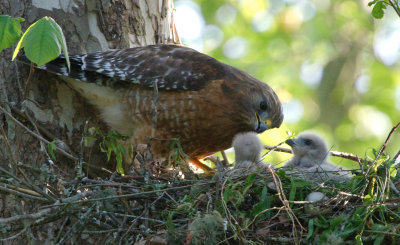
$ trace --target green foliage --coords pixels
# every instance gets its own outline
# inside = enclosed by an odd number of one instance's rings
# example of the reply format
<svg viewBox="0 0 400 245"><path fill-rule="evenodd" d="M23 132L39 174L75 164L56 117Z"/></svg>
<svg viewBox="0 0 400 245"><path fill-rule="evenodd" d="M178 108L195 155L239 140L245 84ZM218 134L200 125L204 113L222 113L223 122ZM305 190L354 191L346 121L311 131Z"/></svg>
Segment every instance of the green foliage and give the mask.
<svg viewBox="0 0 400 245"><path fill-rule="evenodd" d="M126 141L128 136L124 136L114 130L110 130L105 136L100 129L96 128L90 128L89 133L93 136L98 136L101 138L99 144L100 150L105 153L106 153L108 162L113 154L114 155L117 163L116 168L117 172L124 176L123 161L124 157L127 156L127 153L124 146L121 143L121 141ZM95 137L87 136L89 137L85 137L85 142L95 139Z"/></svg>
<svg viewBox="0 0 400 245"><path fill-rule="evenodd" d="M216 244L222 240L224 233L224 229L223 220L221 216L218 212L214 212L214 214L207 214L203 217L196 217L193 221L189 226L189 230L192 236L192 244L198 244L211 245Z"/></svg>
<svg viewBox="0 0 400 245"><path fill-rule="evenodd" d="M185 154L182 148L179 137L178 139L172 139L170 146L170 153L168 159L168 165L171 166L177 167L178 165L185 173L189 172L188 163L187 165L186 160L190 157L186 154Z"/></svg>
<svg viewBox="0 0 400 245"><path fill-rule="evenodd" d="M55 152L57 148L56 145L56 140L54 140L47 145L48 151L52 159L56 160Z"/></svg>
<svg viewBox="0 0 400 245"><path fill-rule="evenodd" d="M388 0L375 0L368 3L368 7L369 6L375 5L374 6L372 10L372 16L375 18L379 19L383 18L384 14L384 10L388 4Z"/></svg>
<svg viewBox="0 0 400 245"><path fill-rule="evenodd" d="M388 40L384 37L396 36L398 31L396 23L399 18L391 5L387 6L387 1L372 1L370 10L365 2L346 0L318 1L259 1L195 0L199 5L207 28L218 28L222 34L219 44L214 36L205 35L194 42L197 46L204 47L204 51L217 59L246 71L257 78L269 84L277 93L286 108L295 100L302 108L294 108L286 114L283 124L279 129L266 132L260 136L265 144L272 145L282 142L287 136L285 132L289 130L298 134L306 130L316 131L326 138L329 147L336 151L349 152L363 157L368 148L380 146L392 126L399 121L400 86L398 82L400 75L400 63L396 62L387 66L377 52L379 40ZM227 42L235 37L242 37L246 44L246 51L243 57L235 59L224 56ZM321 68L321 79L312 84L305 82L303 71L308 63ZM265 161L273 163L283 163L289 156L284 153L274 153L268 155ZM225 6L233 10L232 19L231 23L221 23L218 17ZM254 24L259 13L268 16L260 24L270 23L270 27L264 31L257 31ZM400 137L395 136L387 147L387 151L391 156L398 151ZM359 168L358 164L347 160L331 157L330 160L347 168ZM384 11L384 19L373 21L370 11L379 2L377 9ZM301 114L299 121L289 122L290 114ZM312 10L301 13L299 18L299 10L312 4ZM364 91L357 89L361 84L365 84ZM392 47L393 55L397 53L397 47ZM391 47L387 45L385 50L391 53ZM192 41L183 40L185 44L190 45ZM360 81L360 77L365 77L365 82ZM398 1L393 1L396 7Z"/></svg>
<svg viewBox="0 0 400 245"><path fill-rule="evenodd" d="M28 59L40 66L49 62L54 59L58 57L62 49L67 63L68 69L70 66L65 38L59 25L50 17L44 17L32 24L26 31L23 35L18 44L13 54L12 60L14 60L21 48L24 48L25 54Z"/></svg>
<svg viewBox="0 0 400 245"><path fill-rule="evenodd" d="M271 198L268 193L267 187L265 186L263 186L259 202L255 204L253 209L251 211L251 216L255 217L258 214L260 219L264 218L268 218L267 219L271 217L271 210L270 212L271 204Z"/></svg>
<svg viewBox="0 0 400 245"><path fill-rule="evenodd" d="M39 66L45 64L58 57L61 51L63 52L68 68L70 68L70 65L66 43L61 27L50 17L44 17L29 26L23 35L22 34L20 22L25 20L22 18L15 18L5 15L0 15L0 52L5 48L12 46L17 40L18 42L13 54L12 61L16 58L21 48L24 48L25 56L31 61L35 63Z"/></svg>
<svg viewBox="0 0 400 245"><path fill-rule="evenodd" d="M9 47L13 45L20 38L22 34L20 22L22 22L25 20L22 18L15 18L5 15L0 15L0 52L4 49Z"/></svg>

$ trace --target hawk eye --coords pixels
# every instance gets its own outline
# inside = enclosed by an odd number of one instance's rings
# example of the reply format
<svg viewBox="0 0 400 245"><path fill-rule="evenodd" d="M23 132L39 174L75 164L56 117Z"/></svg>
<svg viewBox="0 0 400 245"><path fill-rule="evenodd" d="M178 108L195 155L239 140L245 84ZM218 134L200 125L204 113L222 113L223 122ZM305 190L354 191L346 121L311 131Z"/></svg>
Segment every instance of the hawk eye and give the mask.
<svg viewBox="0 0 400 245"><path fill-rule="evenodd" d="M312 144L312 140L308 139L305 139L304 142L306 145L311 145Z"/></svg>
<svg viewBox="0 0 400 245"><path fill-rule="evenodd" d="M268 102L264 100L260 102L260 109L264 111L268 109Z"/></svg>

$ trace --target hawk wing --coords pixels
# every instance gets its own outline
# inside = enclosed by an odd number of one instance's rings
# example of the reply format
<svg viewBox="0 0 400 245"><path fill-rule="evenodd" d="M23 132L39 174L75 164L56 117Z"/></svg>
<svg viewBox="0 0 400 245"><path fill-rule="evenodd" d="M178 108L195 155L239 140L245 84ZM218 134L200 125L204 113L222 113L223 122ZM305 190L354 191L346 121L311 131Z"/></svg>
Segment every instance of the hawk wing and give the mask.
<svg viewBox="0 0 400 245"><path fill-rule="evenodd" d="M196 91L205 87L207 82L223 78L226 73L226 69L232 69L232 67L222 63L211 57L203 54L193 49L176 45L152 45L148 46L117 50L103 51L87 54L69 56L72 70L68 71L63 55L57 58L49 63L42 66L40 68L59 75L104 86L113 87L121 87L128 86L133 83L152 88L157 82L157 87L162 90L185 91Z"/></svg>

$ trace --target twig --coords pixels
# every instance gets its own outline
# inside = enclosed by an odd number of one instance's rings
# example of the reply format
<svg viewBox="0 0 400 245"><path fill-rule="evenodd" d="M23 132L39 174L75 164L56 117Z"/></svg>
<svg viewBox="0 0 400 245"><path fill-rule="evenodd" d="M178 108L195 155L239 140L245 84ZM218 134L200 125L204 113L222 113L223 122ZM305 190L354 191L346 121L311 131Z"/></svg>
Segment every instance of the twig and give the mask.
<svg viewBox="0 0 400 245"><path fill-rule="evenodd" d="M339 157L351 160L357 162L362 162L365 160L351 153L342 152L334 151L330 151L330 155L335 157ZM286 153L292 153L292 151L290 149L276 146L264 145L264 148L271 151L274 151Z"/></svg>
<svg viewBox="0 0 400 245"><path fill-rule="evenodd" d="M16 215L8 218L0 218L0 223L9 223L21 220L37 220L48 215L49 214L54 212L54 208L47 208L36 213L20 215Z"/></svg>
<svg viewBox="0 0 400 245"><path fill-rule="evenodd" d="M0 172L2 172L8 175L20 183L21 183L31 188L36 191L36 192L41 194L43 196L48 200L51 202L55 202L56 200L55 198L42 191L38 186L31 184L27 181L19 178L13 174L1 167L0 168Z"/></svg>
<svg viewBox="0 0 400 245"><path fill-rule="evenodd" d="M55 139L57 138L44 127L40 125L36 125L36 126L41 134L46 136L46 137L51 139ZM8 105L13 113L16 114L17 114L17 116L22 118L28 120L24 112L20 111L17 107L12 105ZM28 99L30 102L34 103L36 102Z"/></svg>
<svg viewBox="0 0 400 245"><path fill-rule="evenodd" d="M34 72L34 64L32 61L30 65L30 70L26 83L24 93L24 101L27 101L27 99L29 91L30 83L32 76Z"/></svg>
<svg viewBox="0 0 400 245"><path fill-rule="evenodd" d="M164 193L172 200L175 204L176 205L178 206L179 204L169 193L165 191Z"/></svg>
<svg viewBox="0 0 400 245"><path fill-rule="evenodd" d="M36 196L37 195L32 195L20 192L20 191L15 190L8 188L7 189L7 185L3 186L0 186L0 190L6 192L11 193L24 198L37 200L45 202L49 202L49 200L45 198Z"/></svg>
<svg viewBox="0 0 400 245"><path fill-rule="evenodd" d="M229 161L226 155L225 151L222 150L221 153L222 156L224 161L224 166L228 166L229 165Z"/></svg>
<svg viewBox="0 0 400 245"><path fill-rule="evenodd" d="M43 143L43 141L39 141L41 149L45 154L47 158L49 163L50 163L50 166L52 169L54 164L52 164L51 158L48 152L46 147ZM29 115L27 110L25 110L25 114L27 118L31 124L34 128L36 132L37 135L41 136L40 133L40 132L36 124L32 118Z"/></svg>
<svg viewBox="0 0 400 245"><path fill-rule="evenodd" d="M261 158L263 159L264 158L272 152L275 151L285 152L288 153L292 153L290 149L282 148L278 146L283 145L281 144L285 143L285 140L284 142L282 142L274 146L272 146L264 145L264 148L270 150L264 154L263 154Z"/></svg>
<svg viewBox="0 0 400 245"><path fill-rule="evenodd" d="M394 0L389 0L390 5L391 5L398 15L400 18L400 11L396 6L393 1Z"/></svg>
<svg viewBox="0 0 400 245"><path fill-rule="evenodd" d="M297 217L296 216L293 212L289 205L289 202L286 197L283 190L282 183L277 175L270 165L268 165L268 169L272 176L276 187L277 188L278 196L281 201L285 207L285 209L291 220L293 225L292 230L293 228L293 233L295 241L294 240L295 244L300 244L300 240L301 234L305 229L301 224ZM296 224L294 223L297 223L300 227L300 238L297 233Z"/></svg>
<svg viewBox="0 0 400 245"><path fill-rule="evenodd" d="M182 189L189 188L195 185L187 185L185 186L180 186L169 188L151 191L136 193L126 194L114 196L109 196L100 198L88 199L70 202L68 203L72 204L76 204L90 202L100 201L113 199L118 198L127 198L132 197L149 194L155 194L155 193L168 191ZM54 204L45 206L45 207L58 206L64 205L65 204L56 203ZM196 185L209 185L210 183L206 182L208 183L202 183Z"/></svg>
<svg viewBox="0 0 400 245"><path fill-rule="evenodd" d="M52 206L63 205L67 203L69 204L70 203L72 204L84 198L91 196L93 193L93 191L85 191L80 193L79 193L73 196L62 199L61 200L60 202L53 204L55 205L49 205Z"/></svg>
<svg viewBox="0 0 400 245"><path fill-rule="evenodd" d="M117 213L104 211L101 213L112 214L116 216L125 217L134 218L142 220L146 220L157 223L161 224L165 224L167 222L163 221L150 218L147 218L140 216L125 214L123 214Z"/></svg>
<svg viewBox="0 0 400 245"><path fill-rule="evenodd" d="M4 184L5 189L6 188L9 188L14 190L22 192L26 194L40 197L42 196L38 193L29 189L26 189L22 188L12 185L8 184Z"/></svg>
<svg viewBox="0 0 400 245"><path fill-rule="evenodd" d="M146 213L147 209L146 211L147 207L142 213L141 215L136 217L131 223L132 223L127 230L121 237L119 244L122 244L123 240L124 241L126 240L124 239L132 230L134 226L138 219L144 218L142 216ZM157 199L150 204L151 207L153 205L163 197L165 192L163 192ZM146 217L144 220L146 222L150 221L148 220L150 219ZM147 226L145 232L147 233Z"/></svg>
<svg viewBox="0 0 400 245"><path fill-rule="evenodd" d="M366 190L369 186L369 190L373 191L376 179L376 178L377 177L373 176L370 181L367 177L367 176L370 172L372 167L374 167L375 163L380 157L385 149L388 142L390 138L396 129L400 126L400 122L394 126L391 130L386 138L374 160L371 162L370 162L367 170L364 174L364 177L366 181L366 183L363 188L361 193L365 193ZM370 184L371 181L371 186Z"/></svg>
<svg viewBox="0 0 400 245"><path fill-rule="evenodd" d="M224 186L225 186L228 179L228 177L222 184L220 196L223 207L226 213L227 218L228 222L232 229L233 230L234 230L236 234L242 243L245 244L243 231L238 229L241 227L237 225L239 224L237 221L231 213L227 206L227 205L224 199L223 192ZM234 223L233 225L232 221L233 219Z"/></svg>
<svg viewBox="0 0 400 245"><path fill-rule="evenodd" d="M381 147L378 153L373 162L376 162L379 158L383 152L386 148L386 146L391 136L394 132L400 125L400 122L394 126L389 133L385 141Z"/></svg>
<svg viewBox="0 0 400 245"><path fill-rule="evenodd" d="M4 242L3 241L13 240L17 238L19 236L23 234L25 234L26 230L30 227L28 225L23 228L25 229L23 229L19 232L12 236L5 238L0 238L0 241Z"/></svg>
<svg viewBox="0 0 400 245"><path fill-rule="evenodd" d="M22 171L18 165L11 148L11 146L9 142L6 134L4 130L2 125L0 125L0 127L1 133L5 142L9 156L14 167L22 174L23 178L27 181L29 180L25 173ZM2 108L1 108L1 109L5 110Z"/></svg>
<svg viewBox="0 0 400 245"><path fill-rule="evenodd" d="M48 144L52 143L50 142L34 132L28 128L23 124L15 118L2 107L0 105L0 111L1 111L23 128L29 133L38 139L42 141L47 144ZM78 159L69 153L58 147L56 147L56 150L68 158L72 160L77 161Z"/></svg>
<svg viewBox="0 0 400 245"><path fill-rule="evenodd" d="M74 232L79 232L79 229L85 227L85 226L89 219L88 218L93 209L95 208L96 204L93 204L93 205L87 208L86 212L82 213L78 221L74 223L70 229L68 230L57 244L60 245L64 244L69 240L67 240L71 235L72 237Z"/></svg>

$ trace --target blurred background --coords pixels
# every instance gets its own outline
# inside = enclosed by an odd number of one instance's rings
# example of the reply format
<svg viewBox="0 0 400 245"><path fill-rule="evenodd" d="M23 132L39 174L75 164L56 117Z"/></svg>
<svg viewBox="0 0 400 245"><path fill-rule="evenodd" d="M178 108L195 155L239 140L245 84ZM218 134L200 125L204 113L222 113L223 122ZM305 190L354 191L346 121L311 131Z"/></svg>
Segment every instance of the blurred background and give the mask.
<svg viewBox="0 0 400 245"><path fill-rule="evenodd" d="M326 139L331 150L353 153L361 157L369 156L373 157L373 149L379 150L393 126L400 121L400 69L398 60L400 52L400 18L391 7L385 11L385 16L380 20L373 19L368 1L344 0L190 0L178 0L174 2L176 11L175 15L177 28L183 44L205 53L221 61L246 71L258 79L267 83L276 91L283 103L285 118L283 126L278 129L269 130L260 135L264 144L274 145L284 141L288 136L289 131L296 134L306 130L317 132ZM392 136L387 147L387 151L392 158L400 148L400 135L399 131ZM272 153L264 160L279 165L292 156L284 153ZM330 157L331 161L349 168L358 167L358 164L345 159ZM233 161L233 152L228 150L228 157Z"/></svg>

